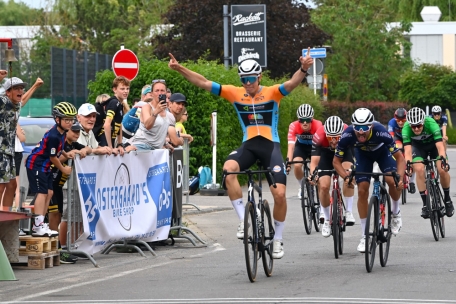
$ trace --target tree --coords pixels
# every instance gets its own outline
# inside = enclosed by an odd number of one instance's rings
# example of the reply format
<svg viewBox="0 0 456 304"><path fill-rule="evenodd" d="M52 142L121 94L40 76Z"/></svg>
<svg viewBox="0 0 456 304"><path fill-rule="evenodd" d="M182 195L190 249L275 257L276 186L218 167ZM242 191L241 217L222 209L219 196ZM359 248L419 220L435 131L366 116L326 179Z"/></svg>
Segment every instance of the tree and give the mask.
<svg viewBox="0 0 456 304"><path fill-rule="evenodd" d="M326 60L326 70L329 81L331 98L348 101L363 100L396 100L399 88L399 76L412 65L410 58L404 58L401 54L401 48L406 51L410 49L410 43L403 38L403 32L409 32L411 24L406 22L401 22L400 27L388 29L387 24L394 21L394 13L391 8L383 2L375 0L315 0L318 6L311 14L313 22L333 38L326 42L331 45L332 52Z"/></svg>
<svg viewBox="0 0 456 304"><path fill-rule="evenodd" d="M29 8L26 4L22 3L17 3L12 0L7 1L9 2L0 1L0 24L4 26L8 26L29 25L35 24L41 15L42 11L35 9Z"/></svg>
<svg viewBox="0 0 456 304"><path fill-rule="evenodd" d="M167 58L170 51L180 60L197 60L203 56L207 59L222 62L225 55L223 49L223 5L242 4L266 4L266 9L268 69L272 78L294 73L298 67L297 60L303 49L309 46L320 46L330 37L323 32L310 22L309 10L304 4L289 0L276 1L272 0L239 0L235 1L217 0L181 0L172 5L164 16L164 22L174 26L167 32L154 37L151 41L155 48L155 55L159 58Z"/></svg>
<svg viewBox="0 0 456 304"><path fill-rule="evenodd" d="M403 19L414 22L419 22L423 21L420 14L424 6L438 6L442 14L440 21L456 21L456 0L414 0L404 1L390 0L386 0L387 5L389 5L396 13L397 18Z"/></svg>

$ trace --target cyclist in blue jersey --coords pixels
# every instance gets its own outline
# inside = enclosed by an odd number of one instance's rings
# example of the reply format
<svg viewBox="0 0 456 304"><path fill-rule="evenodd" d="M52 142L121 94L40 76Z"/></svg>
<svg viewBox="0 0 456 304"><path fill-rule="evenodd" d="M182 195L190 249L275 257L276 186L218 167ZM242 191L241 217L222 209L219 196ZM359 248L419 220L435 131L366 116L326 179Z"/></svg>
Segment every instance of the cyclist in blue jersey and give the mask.
<svg viewBox="0 0 456 304"><path fill-rule="evenodd" d="M448 138L446 130L447 129L448 119L446 115L442 113L442 108L437 105L432 107L432 116L431 116L437 123L439 125L442 137L442 141L443 141L445 145L445 149L446 151L446 147L448 139Z"/></svg>
<svg viewBox="0 0 456 304"><path fill-rule="evenodd" d="M251 59L244 60L238 67L238 73L242 86L224 85L208 80L202 75L188 69L178 63L174 56L170 53L169 67L178 72L193 84L214 94L223 97L233 105L237 113L244 135L242 145L236 150L230 153L224 165L223 169L229 172L239 172L247 169L260 160L264 167L269 167L273 171L277 188L269 186L274 199L274 207L273 212L275 231L272 257L279 260L284 254L282 238L287 209L286 194L286 170L280 148L280 142L278 132L279 105L282 98L287 95L303 81L307 74L307 70L313 63L309 49L306 57L299 57L299 68L290 79L281 84L270 86L264 86L260 85L262 78L262 69L259 63ZM237 233L237 238L244 239L244 205L242 199L242 191L236 175L228 175L225 181L229 198L240 220Z"/></svg>
<svg viewBox="0 0 456 304"><path fill-rule="evenodd" d="M388 123L388 132L390 133L394 140L397 148L401 150L404 153L403 143L402 130L406 122L407 112L404 108L399 108L394 112L394 117ZM408 190L411 194L416 192L415 182L415 178L416 174L414 172L410 179Z"/></svg>
<svg viewBox="0 0 456 304"><path fill-rule="evenodd" d="M405 162L402 153L395 145L394 140L383 125L374 121L374 116L371 111L365 108L359 108L352 115L352 125L345 129L337 146L333 161L333 165L340 176L344 178L345 183L348 184L349 175L341 164L345 153L352 147L354 147L356 172L373 172L373 162L378 163L380 169L383 173L397 171L400 177L399 187L397 189L392 177L386 177L386 181L389 187L389 192L392 202L392 214L391 230L394 235L398 234L402 226L402 222L399 203L403 186L402 181L402 176L405 172ZM357 249L361 253L365 252L365 230L367 215L370 180L370 176L364 175L356 175L355 179L358 186L358 210L361 222L362 233L362 237Z"/></svg>

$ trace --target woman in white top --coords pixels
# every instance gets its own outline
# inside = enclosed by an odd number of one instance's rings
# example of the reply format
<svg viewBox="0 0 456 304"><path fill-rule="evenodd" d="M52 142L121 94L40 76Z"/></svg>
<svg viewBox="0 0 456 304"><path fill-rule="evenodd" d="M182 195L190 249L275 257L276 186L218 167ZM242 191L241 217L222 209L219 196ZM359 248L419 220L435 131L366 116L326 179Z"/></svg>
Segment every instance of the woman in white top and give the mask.
<svg viewBox="0 0 456 304"><path fill-rule="evenodd" d="M182 138L178 137L175 128L175 118L170 112L166 111L167 106L166 99L166 83L162 80L154 80L151 85L152 99L146 99L147 104L143 106L140 116L140 125L134 136L129 141L129 143L135 146L138 150L151 150L163 148L167 146L166 139L169 135L169 140L172 145L177 146L184 144ZM164 95L164 102L161 102L160 95Z"/></svg>

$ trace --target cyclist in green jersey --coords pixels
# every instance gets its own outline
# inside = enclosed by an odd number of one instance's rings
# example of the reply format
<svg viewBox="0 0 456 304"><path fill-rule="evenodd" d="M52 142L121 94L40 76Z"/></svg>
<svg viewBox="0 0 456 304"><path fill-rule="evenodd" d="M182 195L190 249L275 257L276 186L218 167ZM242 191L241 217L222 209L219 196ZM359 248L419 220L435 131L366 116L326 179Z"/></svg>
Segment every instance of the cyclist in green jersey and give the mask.
<svg viewBox="0 0 456 304"><path fill-rule="evenodd" d="M433 118L427 117L422 109L415 107L410 110L407 114L407 121L402 130L403 142L405 153L405 157L406 161L419 161L425 159L429 156L432 159L446 157L445 148L439 126ZM446 216L451 217L454 213L454 208L450 196L450 176L448 172L449 166L444 164L439 160L436 164L440 177L440 181L444 192L444 198L446 210ZM423 202L423 206L421 215L424 219L429 217L429 211L426 206L426 198L427 196L425 182L425 168L424 164L418 163L413 165L412 170L416 172L417 186Z"/></svg>

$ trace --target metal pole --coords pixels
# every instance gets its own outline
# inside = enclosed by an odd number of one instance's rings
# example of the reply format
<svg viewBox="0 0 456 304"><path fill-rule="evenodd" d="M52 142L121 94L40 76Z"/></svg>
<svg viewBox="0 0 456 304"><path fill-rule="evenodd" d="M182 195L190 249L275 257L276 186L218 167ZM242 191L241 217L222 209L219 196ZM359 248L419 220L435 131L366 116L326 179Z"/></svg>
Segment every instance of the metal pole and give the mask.
<svg viewBox="0 0 456 304"><path fill-rule="evenodd" d="M216 151L217 131L217 112L215 111L213 112L212 113L212 126L213 138L212 145L213 149L212 164L212 184L215 188L216 182Z"/></svg>
<svg viewBox="0 0 456 304"><path fill-rule="evenodd" d="M316 58L313 63L313 74L314 90L314 95L316 95L317 94L316 90L317 82L316 67ZM315 49L314 47L313 49Z"/></svg>
<svg viewBox="0 0 456 304"><path fill-rule="evenodd" d="M224 41L224 64L226 69L228 70L229 68L229 59L230 61L229 52L229 33L228 26L229 26L228 22L228 18L230 18L230 14L228 12L228 5L223 5L223 21Z"/></svg>

